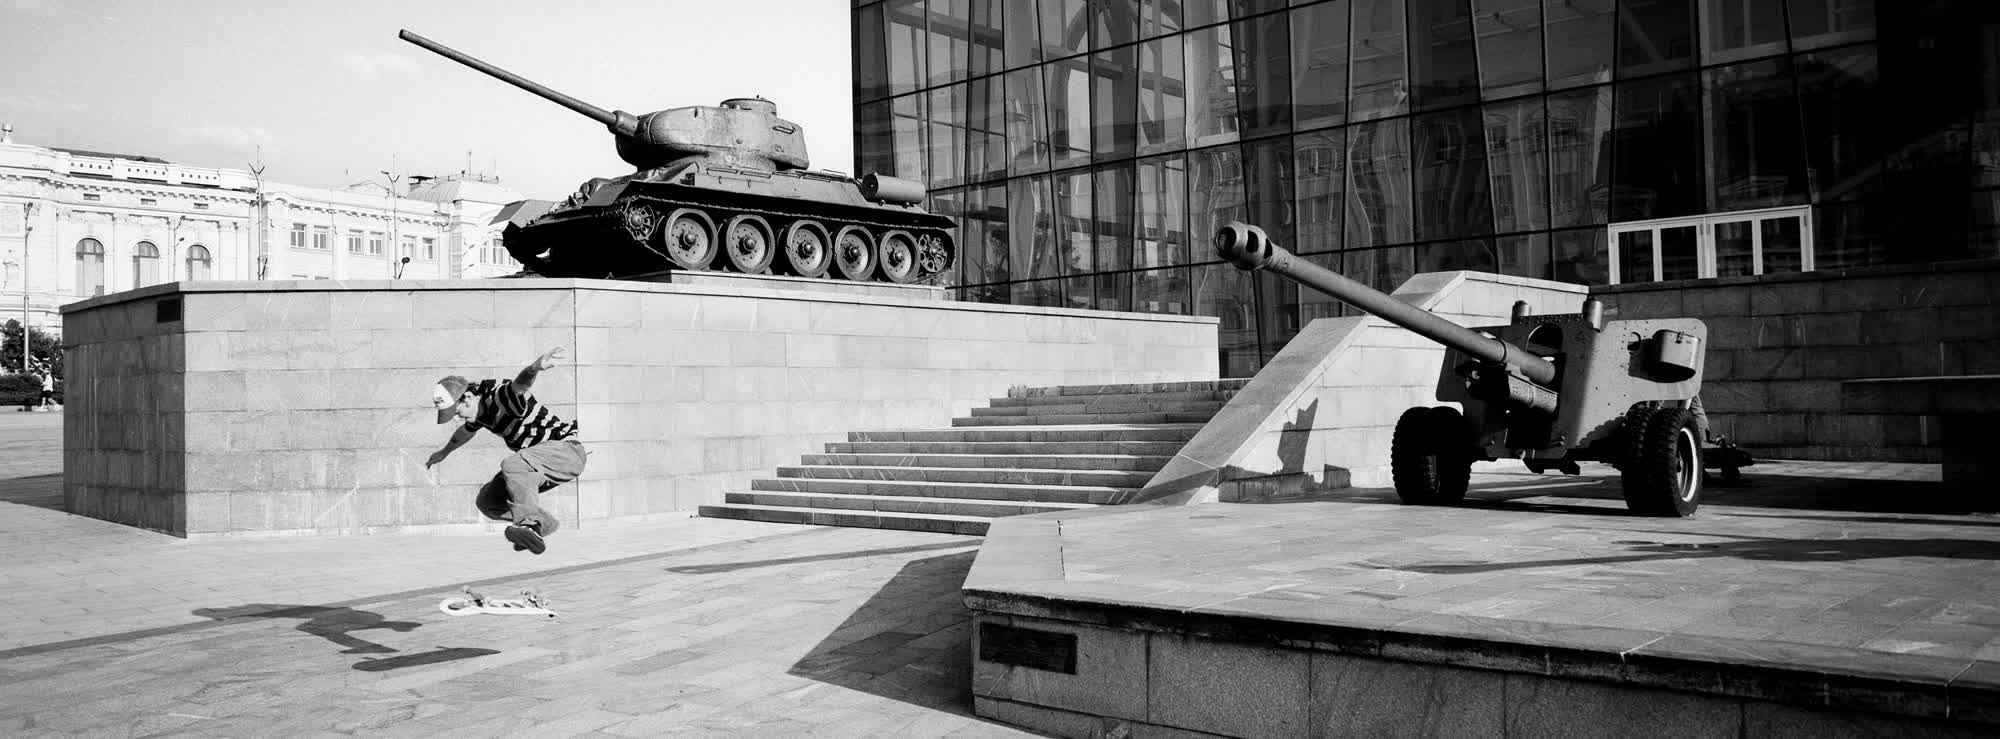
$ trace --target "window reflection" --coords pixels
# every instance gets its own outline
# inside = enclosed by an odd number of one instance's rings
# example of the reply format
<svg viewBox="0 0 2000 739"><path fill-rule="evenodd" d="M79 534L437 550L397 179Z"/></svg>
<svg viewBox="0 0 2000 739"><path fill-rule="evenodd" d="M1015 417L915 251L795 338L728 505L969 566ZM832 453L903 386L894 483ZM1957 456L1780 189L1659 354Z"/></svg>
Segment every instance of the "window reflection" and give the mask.
<svg viewBox="0 0 2000 739"><path fill-rule="evenodd" d="M1498 261L1497 271L1503 274L1541 279L1552 279L1553 272L1548 234L1542 233L1496 237L1494 243L1494 254Z"/></svg>
<svg viewBox="0 0 2000 739"><path fill-rule="evenodd" d="M1091 154L1090 85L1087 57L1075 57L1042 66L1042 73L1047 84L1047 100L1049 108L1049 140L1052 166L1058 168L1088 163Z"/></svg>
<svg viewBox="0 0 2000 739"><path fill-rule="evenodd" d="M1708 70L1703 72L1710 124L1704 128L1712 136L1705 149L1709 157L1708 175L1712 186L1713 205L1706 210L1724 211L1803 203L1806 199L1805 156L1798 107L1788 60L1779 58Z"/></svg>
<svg viewBox="0 0 2000 739"><path fill-rule="evenodd" d="M1351 90L1349 114L1356 121L1399 115L1409 110L1404 57L1404 0L1354 0L1351 19L1352 37L1350 68Z"/></svg>
<svg viewBox="0 0 2000 739"><path fill-rule="evenodd" d="M1410 0L1408 7L1410 86L1414 93L1413 110L1429 110L1478 101L1479 85L1469 6L1466 0Z"/></svg>
<svg viewBox="0 0 2000 739"><path fill-rule="evenodd" d="M953 188L945 190L933 190L928 193L924 207L931 212L947 216L962 224L966 221L966 190ZM954 267L941 275L934 284L945 287L951 287L964 284L964 276L967 266L967 260L962 258L955 261ZM964 238L964 232L962 228L957 237ZM961 244L961 253L965 245Z"/></svg>
<svg viewBox="0 0 2000 739"><path fill-rule="evenodd" d="M896 170L894 124L890 101L883 100L857 106L855 117L857 150L855 154L855 166L858 174L878 173L893 174Z"/></svg>
<svg viewBox="0 0 2000 739"><path fill-rule="evenodd" d="M925 95L917 94L893 99L891 103L894 162L893 175L922 182L925 181L926 148L924 142L925 118L922 111Z"/></svg>
<svg viewBox="0 0 2000 739"><path fill-rule="evenodd" d="M1187 110L1183 45L1179 37L1143 42L1139 48L1139 87L1138 91L1139 153L1144 154L1184 148Z"/></svg>
<svg viewBox="0 0 2000 739"><path fill-rule="evenodd" d="M1551 253L1555 280L1584 285L1610 285L1606 229L1590 228L1554 232L1550 235Z"/></svg>
<svg viewBox="0 0 2000 739"><path fill-rule="evenodd" d="M1050 163L1049 140L1049 113L1041 78L1041 69L1037 67L1006 72L1006 110L1004 119L1007 132L1009 171L1013 175L1029 174L1047 171Z"/></svg>
<svg viewBox="0 0 2000 739"><path fill-rule="evenodd" d="M1616 31L1615 0L1541 0L1545 23L1545 41L1548 86L1551 90L1580 86L1604 84L1612 81L1611 72Z"/></svg>
<svg viewBox="0 0 2000 739"><path fill-rule="evenodd" d="M1341 129L1330 129L1299 135L1294 141L1296 168L1296 253L1307 253L1341 249L1342 213L1345 207L1346 166L1345 131Z"/></svg>
<svg viewBox="0 0 2000 739"><path fill-rule="evenodd" d="M1090 83L1092 94L1092 150L1097 159L1119 158L1132 155L1137 149L1139 140L1137 118L1139 102L1138 46L1127 46L1092 55Z"/></svg>
<svg viewBox="0 0 2000 739"><path fill-rule="evenodd" d="M1135 166L1132 162L1099 167L1094 174L1093 222L1096 263L1094 269L1101 271L1118 271L1132 268L1135 225L1135 208L1137 199Z"/></svg>
<svg viewBox="0 0 2000 739"><path fill-rule="evenodd" d="M964 183L964 159L967 147L967 135L962 123L967 120L966 100L968 86L962 84L934 89L928 95L928 135L925 143L927 154L925 163L931 187L949 187Z"/></svg>
<svg viewBox="0 0 2000 739"><path fill-rule="evenodd" d="M1010 253L1007 214L1007 189L1003 186L986 186L969 191L962 205L964 213L961 223L960 258L967 263L963 271L965 282L973 285L1004 282L1010 276L1009 261ZM998 293L1001 302L1006 298L1003 290ZM992 291L984 291L981 295L992 296Z"/></svg>
<svg viewBox="0 0 2000 739"><path fill-rule="evenodd" d="M1041 29L1042 59L1060 59L1084 53L1089 49L1089 17L1086 0L1015 0L1024 3L1031 1L1039 7Z"/></svg>
<svg viewBox="0 0 2000 739"><path fill-rule="evenodd" d="M1345 246L1350 249L1407 242L1413 239L1410 220L1412 216L1408 118L1353 125L1348 128L1348 174Z"/></svg>
<svg viewBox="0 0 2000 739"><path fill-rule="evenodd" d="M1244 179L1244 193L1247 204L1243 217L1249 222L1260 225L1270 237L1289 248L1294 248L1293 141L1282 137L1246 143L1242 147ZM1203 243L1204 258L1212 258L1213 243ZM1198 238L1212 240L1214 231L1197 234Z"/></svg>
<svg viewBox="0 0 2000 739"><path fill-rule="evenodd" d="M852 21L854 44L853 50L854 94L856 102L866 102L888 97L890 93L886 32L883 17L883 4L861 7L856 11Z"/></svg>
<svg viewBox="0 0 2000 739"><path fill-rule="evenodd" d="M1498 272L1498 260L1490 239L1480 238L1420 245L1415 248L1415 272L1420 273L1463 270L1490 272Z"/></svg>
<svg viewBox="0 0 2000 739"><path fill-rule="evenodd" d="M1137 214L1138 228L1134 267L1149 268L1185 264L1188 260L1186 189L1187 182L1186 161L1179 155L1139 161L1137 168Z"/></svg>
<svg viewBox="0 0 2000 739"><path fill-rule="evenodd" d="M1705 199L1700 186L1701 136L1695 101L1693 78L1687 74L1617 83L1614 103L1618 118L1611 131L1613 182L1610 216L1613 222L1696 214L1703 211Z"/></svg>
<svg viewBox="0 0 2000 739"><path fill-rule="evenodd" d="M1177 32L1183 29L1183 3L1179 0L1138 0L1140 7L1140 38L1151 38Z"/></svg>
<svg viewBox="0 0 2000 739"><path fill-rule="evenodd" d="M1236 92L1237 81L1229 26L1223 25L1197 30L1186 34L1186 61L1188 142L1190 146L1205 146L1236 140L1238 123Z"/></svg>
<svg viewBox="0 0 2000 739"><path fill-rule="evenodd" d="M1548 165L1546 123L1542 98L1534 97L1509 102L1489 104L1484 109L1486 168L1489 175L1494 231L1507 232L1546 228L1548 224Z"/></svg>
<svg viewBox="0 0 2000 739"><path fill-rule="evenodd" d="M1287 18L1286 14L1270 14L1235 23L1231 26L1238 131L1245 137L1291 132L1292 116L1289 75L1291 69Z"/></svg>
<svg viewBox="0 0 2000 739"><path fill-rule="evenodd" d="M1390 293L1415 274L1414 247L1401 246L1392 248L1342 252L1345 276L1381 292Z"/></svg>
<svg viewBox="0 0 2000 739"><path fill-rule="evenodd" d="M966 174L969 179L982 181L1004 177L1009 171L1010 163L1004 77L989 77L973 80L967 84L967 153Z"/></svg>
<svg viewBox="0 0 2000 739"><path fill-rule="evenodd" d="M1192 268L1195 305L1195 314L1219 317L1218 347L1221 370L1224 377L1250 377L1263 362L1254 319L1255 303L1254 285L1248 273L1226 263L1212 263Z"/></svg>
<svg viewBox="0 0 2000 739"><path fill-rule="evenodd" d="M1317 319L1353 315L1354 311L1345 307L1344 303L1318 290L1301 287L1294 296L1298 325L1302 327ZM1344 270L1347 255L1339 253L1321 253L1301 256L1305 261L1345 276L1354 276Z"/></svg>
<svg viewBox="0 0 2000 739"><path fill-rule="evenodd" d="M1472 19L1481 93L1484 99L1491 100L1538 92L1543 89L1542 20L1541 0L1472 0Z"/></svg>
<svg viewBox="0 0 2000 739"><path fill-rule="evenodd" d="M1001 71L1005 68L1005 55L1006 49L1003 31L1003 6L1007 0L968 0L969 6L967 13L970 25L968 34L969 40L968 77L977 77Z"/></svg>
<svg viewBox="0 0 2000 739"><path fill-rule="evenodd" d="M1095 50L1116 47L1137 40L1140 20L1140 0L1090 0L1091 48Z"/></svg>
<svg viewBox="0 0 2000 739"><path fill-rule="evenodd" d="M1349 0L1332 0L1292 10L1290 23L1293 112L1298 130L1307 130L1344 123L1348 97L1348 28Z"/></svg>
<svg viewBox="0 0 2000 739"><path fill-rule="evenodd" d="M1744 59L1785 53L1787 49L1783 0L1704 0L1701 4L1703 51L1703 64L1718 64Z"/></svg>
<svg viewBox="0 0 2000 739"><path fill-rule="evenodd" d="M965 80L969 56L971 27L971 0L928 0L927 38L929 85L940 85Z"/></svg>
<svg viewBox="0 0 2000 739"><path fill-rule="evenodd" d="M929 79L926 68L927 52L925 22L925 0L887 0L882 6L887 26L887 48L891 95L899 95L914 92L924 86Z"/></svg>
<svg viewBox="0 0 2000 739"><path fill-rule="evenodd" d="M1134 309L1145 312L1188 315L1192 308L1191 285L1188 280L1188 267L1173 267L1165 269L1151 270L1133 273Z"/></svg>
<svg viewBox="0 0 2000 739"><path fill-rule="evenodd" d="M1690 68L1693 60L1693 0L1620 0L1617 40L1617 73L1620 80Z"/></svg>
<svg viewBox="0 0 2000 739"><path fill-rule="evenodd" d="M1240 151L1235 146L1222 146L1190 153L1191 178L1189 184L1190 235L1195 248L1192 260L1197 262L1215 259L1209 242L1225 223L1248 219L1244 179L1244 169Z"/></svg>
<svg viewBox="0 0 2000 739"><path fill-rule="evenodd" d="M1793 50L1813 49L1875 39L1876 0L1786 0Z"/></svg>
<svg viewBox="0 0 2000 739"><path fill-rule="evenodd" d="M1080 275L1096 270L1095 248L1099 230L1093 220L1093 188L1091 174L1087 169L1055 174L1052 179L1055 235L1052 246L1056 252L1054 257L1059 263L1059 275ZM1087 290L1080 292L1072 288L1068 291L1071 296L1085 298L1078 307L1088 307Z"/></svg>
<svg viewBox="0 0 2000 739"><path fill-rule="evenodd" d="M1549 183L1552 225L1558 227L1605 223L1608 215L1609 175L1609 152L1612 124L1612 87L1608 86L1551 95L1547 98L1548 115Z"/></svg>
<svg viewBox="0 0 2000 739"><path fill-rule="evenodd" d="M1882 163L1885 156L1877 79L1876 49L1872 46L1800 55L1796 60L1798 100L1816 201L1850 200L1882 191Z"/></svg>
<svg viewBox="0 0 2000 739"><path fill-rule="evenodd" d="M1045 175L1011 179L1006 185L1009 256L1009 280L1036 280L1067 275L1067 265L1056 244L1055 222L1056 206L1053 200L1049 178ZM1060 285L1043 285L1036 289L1059 289ZM1055 302L1035 302L1034 305L1055 305Z"/></svg>
<svg viewBox="0 0 2000 739"><path fill-rule="evenodd" d="M1494 231L1484 154L1483 119L1477 108L1462 108L1452 111L1414 118L1412 141L1415 154L1415 219L1417 239L1460 238Z"/></svg>

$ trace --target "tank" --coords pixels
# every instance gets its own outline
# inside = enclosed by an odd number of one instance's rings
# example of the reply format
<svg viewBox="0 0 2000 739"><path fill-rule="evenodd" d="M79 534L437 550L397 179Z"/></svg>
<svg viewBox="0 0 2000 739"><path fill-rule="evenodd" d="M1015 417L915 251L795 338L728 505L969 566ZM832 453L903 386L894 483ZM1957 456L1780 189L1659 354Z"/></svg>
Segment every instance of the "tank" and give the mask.
<svg viewBox="0 0 2000 739"><path fill-rule="evenodd" d="M778 116L776 104L760 97L727 99L718 105L674 108L638 115L595 107L404 29L399 38L542 97L605 125L613 134L618 155L636 170L627 176L591 179L546 213L503 229L504 248L530 272L547 277L635 279L669 270L715 270L861 281L927 282L947 272L955 262L954 220L922 209L926 189L921 183L874 173L857 179L841 173L811 170L802 127Z"/></svg>

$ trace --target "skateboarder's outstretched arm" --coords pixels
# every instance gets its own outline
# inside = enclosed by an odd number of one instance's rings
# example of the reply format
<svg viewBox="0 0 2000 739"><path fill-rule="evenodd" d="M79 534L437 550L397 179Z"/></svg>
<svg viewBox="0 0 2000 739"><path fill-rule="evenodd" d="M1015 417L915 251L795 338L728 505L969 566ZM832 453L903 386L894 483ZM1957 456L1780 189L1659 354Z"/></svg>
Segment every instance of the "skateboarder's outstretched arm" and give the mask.
<svg viewBox="0 0 2000 739"><path fill-rule="evenodd" d="M448 455L474 438L477 431L468 423L457 428L444 447L432 454L425 464L427 468L442 462Z"/></svg>
<svg viewBox="0 0 2000 739"><path fill-rule="evenodd" d="M563 351L562 347L557 347L543 354L524 368L518 375L513 384L513 388L520 393L525 394L531 391L534 380L542 370L553 368L557 363L557 359Z"/></svg>

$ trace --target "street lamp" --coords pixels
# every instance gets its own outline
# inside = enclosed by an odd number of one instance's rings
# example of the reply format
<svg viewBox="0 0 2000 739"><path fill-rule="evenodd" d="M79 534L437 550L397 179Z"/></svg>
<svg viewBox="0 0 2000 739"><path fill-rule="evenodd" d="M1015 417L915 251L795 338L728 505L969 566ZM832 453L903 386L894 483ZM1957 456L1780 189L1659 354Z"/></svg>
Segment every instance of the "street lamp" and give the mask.
<svg viewBox="0 0 2000 739"><path fill-rule="evenodd" d="M379 171L387 180L389 184L388 188L391 201L391 209L389 215L391 223L391 247L399 252L402 248L399 235L399 212L397 184L401 177L400 175L392 175L390 171ZM398 279L400 278L401 268L399 263L396 273ZM405 259L405 263L409 260Z"/></svg>
<svg viewBox="0 0 2000 739"><path fill-rule="evenodd" d="M32 232L34 228L33 215L38 203L28 202L25 206L24 221L25 229L21 259L21 269L23 301L22 326L22 373L27 374L29 370L29 358L31 354L29 289L28 256L32 248Z"/></svg>

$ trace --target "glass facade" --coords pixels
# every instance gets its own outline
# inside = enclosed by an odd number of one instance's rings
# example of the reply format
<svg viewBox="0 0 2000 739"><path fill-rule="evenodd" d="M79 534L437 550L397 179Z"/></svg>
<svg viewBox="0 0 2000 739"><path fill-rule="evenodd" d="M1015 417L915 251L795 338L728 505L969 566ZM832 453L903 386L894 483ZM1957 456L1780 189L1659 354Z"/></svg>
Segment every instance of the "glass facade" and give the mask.
<svg viewBox="0 0 2000 739"><path fill-rule="evenodd" d="M1900 0L882 0L853 7L856 168L926 181L932 210L959 218L960 262L947 282L963 300L1219 316L1223 376L1249 376L1308 321L1350 309L1277 278L1247 275L1216 261L1209 240L1223 222L1246 219L1314 262L1385 290L1420 271L1472 269L1590 284L1750 275L2000 255L2000 3Z"/></svg>

